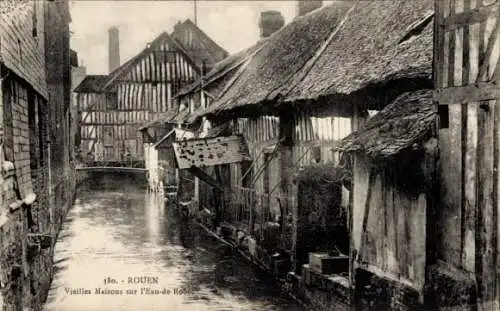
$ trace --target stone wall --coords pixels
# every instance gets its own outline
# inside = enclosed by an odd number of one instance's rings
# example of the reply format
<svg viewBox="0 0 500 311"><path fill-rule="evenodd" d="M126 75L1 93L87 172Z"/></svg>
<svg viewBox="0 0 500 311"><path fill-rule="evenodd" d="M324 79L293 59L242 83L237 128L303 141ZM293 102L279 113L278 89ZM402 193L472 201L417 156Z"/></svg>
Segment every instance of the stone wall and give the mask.
<svg viewBox="0 0 500 311"><path fill-rule="evenodd" d="M466 311L477 309L478 296L476 282L472 274L465 271L460 270L435 264L429 268L428 278L428 282L426 290L426 305L429 310L443 310Z"/></svg>
<svg viewBox="0 0 500 311"><path fill-rule="evenodd" d="M47 102L29 86L13 74L3 81L1 89L2 93L3 128L2 143L0 150L0 165L2 169L0 177L0 242L0 276L1 310L40 310L47 295L53 273L52 262L54 244L61 224L67 211L73 200L75 181L73 170L67 170L67 173L59 178L59 184L63 185L59 199L54 198L56 191L50 187L50 168L49 153L50 143L48 129L49 119Z"/></svg>
<svg viewBox="0 0 500 311"><path fill-rule="evenodd" d="M356 310L362 311L366 310L375 311L381 310L413 311L424 310L424 306L419 298L419 293L415 290L406 286L400 282L383 277L380 277L364 269L358 268L355 272L355 281L356 283L354 299L356 303Z"/></svg>

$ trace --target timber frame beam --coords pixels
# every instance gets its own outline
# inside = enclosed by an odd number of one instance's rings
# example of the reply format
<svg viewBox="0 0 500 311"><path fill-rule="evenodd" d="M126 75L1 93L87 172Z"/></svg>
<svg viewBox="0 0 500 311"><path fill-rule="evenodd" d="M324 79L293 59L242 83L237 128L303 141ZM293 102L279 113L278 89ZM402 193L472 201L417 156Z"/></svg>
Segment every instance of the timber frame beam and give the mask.
<svg viewBox="0 0 500 311"><path fill-rule="evenodd" d="M479 82L471 85L451 87L435 90L434 99L441 105L455 104L476 103L491 100L500 99L500 81L497 80L489 82Z"/></svg>
<svg viewBox="0 0 500 311"><path fill-rule="evenodd" d="M452 30L460 27L464 27L472 24L482 22L493 16L497 16L500 10L500 6L499 3L494 3L488 6L484 6L471 10L452 15L444 19L444 20L439 26L447 30Z"/></svg>

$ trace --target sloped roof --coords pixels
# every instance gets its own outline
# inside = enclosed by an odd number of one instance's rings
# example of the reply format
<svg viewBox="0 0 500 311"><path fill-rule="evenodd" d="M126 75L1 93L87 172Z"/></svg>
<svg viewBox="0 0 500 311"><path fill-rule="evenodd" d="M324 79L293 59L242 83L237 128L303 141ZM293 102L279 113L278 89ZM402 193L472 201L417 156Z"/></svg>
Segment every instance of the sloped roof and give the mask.
<svg viewBox="0 0 500 311"><path fill-rule="evenodd" d="M341 141L337 147L338 150L349 152L360 151L373 158L387 158L413 146L429 137L431 130L435 123L437 114L435 106L433 102L433 95L432 90L419 90L419 91L404 93L366 122L363 128L358 131L352 133Z"/></svg>
<svg viewBox="0 0 500 311"><path fill-rule="evenodd" d="M108 80L107 80L103 88L107 88L109 86L117 79L128 73L128 70L132 68L141 61L141 60L152 52L161 44L166 40L171 44L177 47L179 52L180 52L185 56L187 61L191 62L194 67L199 69L188 54L181 44L175 40L167 33L163 32L152 41L150 45L149 45L139 53L109 74Z"/></svg>
<svg viewBox="0 0 500 311"><path fill-rule="evenodd" d="M108 76L106 75L87 75L82 81L75 89L74 92L79 93L99 93L103 92L103 87L107 80L108 80Z"/></svg>
<svg viewBox="0 0 500 311"><path fill-rule="evenodd" d="M206 87L210 87L212 84L217 83L233 73L238 68L256 51L264 45L267 40L266 39L262 39L252 46L241 51L237 53L232 54L221 61L215 64L212 68L203 78L203 85ZM195 91L199 91L202 80L201 78L182 89L176 96L183 96ZM213 94L216 96L219 94Z"/></svg>
<svg viewBox="0 0 500 311"><path fill-rule="evenodd" d="M173 110L169 112L163 113L158 117L156 119L146 123L142 125L139 129L139 131L146 130L144 129L161 126L165 124L180 124L184 122L190 114L188 109L185 109L181 111L175 110Z"/></svg>
<svg viewBox="0 0 500 311"><path fill-rule="evenodd" d="M209 58L215 61L219 61L226 57L228 53L218 45L191 21L189 19L184 22L176 26L177 32L175 30L170 36L168 33L164 32L159 35L144 49L112 72L106 76L92 76L93 89L102 91L112 85L114 81L127 74L129 70L158 47L161 44L166 40L171 44L177 48L179 52L183 54L188 62L190 62L193 67L199 70L200 68L196 62L199 55L195 54L189 52L189 47L183 45L181 41L176 39L183 39L180 33L180 29L188 28L197 34L197 40L201 41L204 46L208 47L207 54ZM100 83L100 88L96 85Z"/></svg>
<svg viewBox="0 0 500 311"><path fill-rule="evenodd" d="M171 36L183 46L190 57L197 62L202 60L202 59L206 61L208 66L211 66L216 63L227 57L230 54L225 50L211 38L193 22L189 19L186 19L185 21L174 26L174 30L171 35ZM190 42L190 36L185 35L184 31L191 31L196 37L196 39ZM190 45L193 43L204 49L192 49Z"/></svg>
<svg viewBox="0 0 500 311"><path fill-rule="evenodd" d="M10 13L15 14L19 13L23 10L25 9L26 5L30 6L30 1L28 0L2 0L4 1L0 1L0 14L5 14Z"/></svg>
<svg viewBox="0 0 500 311"><path fill-rule="evenodd" d="M158 127L163 126L163 125L168 123L172 123L173 118L177 115L177 111L173 110L168 112L162 113L155 119L151 121L146 123L139 128L139 131L141 131L148 128Z"/></svg>
<svg viewBox="0 0 500 311"><path fill-rule="evenodd" d="M278 99L281 102L291 102L303 99L316 99L322 96L341 94L348 95L365 87L400 78L431 78L432 72L433 0L408 0L374 1L362 0L357 2L338 1L296 19L273 36L266 46L255 56L239 78L204 114L212 114L249 105L261 104Z"/></svg>
<svg viewBox="0 0 500 311"><path fill-rule="evenodd" d="M432 24L434 0L392 0L390 1L359 1L337 33L331 39L319 57L315 60L310 70L303 72L300 82L294 84L285 100L292 101L303 99L316 99L321 96L336 94L349 94L367 86L403 77L407 78L418 77L431 78L432 70L433 44L433 22Z"/></svg>
<svg viewBox="0 0 500 311"><path fill-rule="evenodd" d="M289 82L315 54L318 49L324 44L328 37L341 21L346 13L353 6L353 1L338 1L333 4L326 6L302 16L298 17L281 29L270 36L263 48L252 58L237 80L216 102L207 112L217 111L222 108L229 109L241 106L255 104L274 99L284 87L288 86Z"/></svg>

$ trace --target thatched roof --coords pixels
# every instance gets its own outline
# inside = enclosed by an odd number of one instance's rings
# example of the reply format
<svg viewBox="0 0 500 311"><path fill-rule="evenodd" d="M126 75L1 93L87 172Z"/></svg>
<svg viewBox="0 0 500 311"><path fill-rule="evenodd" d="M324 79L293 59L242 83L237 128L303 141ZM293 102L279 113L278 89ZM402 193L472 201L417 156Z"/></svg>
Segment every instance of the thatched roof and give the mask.
<svg viewBox="0 0 500 311"><path fill-rule="evenodd" d="M357 151L363 152L373 158L387 158L395 155L404 150L415 147L428 138L435 123L436 119L436 110L434 106L432 90L419 90L419 91L404 93L378 113L368 120L362 129L351 134L342 140L337 148L342 151L350 152Z"/></svg>
<svg viewBox="0 0 500 311"><path fill-rule="evenodd" d="M360 1L349 15L345 22L328 43L324 50L304 76L300 82L293 85L285 99L287 101L294 101L302 99L317 99L318 97L336 94L349 94L370 85L381 83L400 78L412 78L416 77L431 78L433 50L433 0L392 0L390 1Z"/></svg>
<svg viewBox="0 0 500 311"><path fill-rule="evenodd" d="M333 4L311 12L303 16L298 17L290 23L269 37L266 44L262 48L250 61L235 82L217 101L211 108L207 109L207 113L234 108L245 105L255 104L274 99L283 88L287 88L291 80L314 55L319 48L324 44L328 37L341 21L346 13L353 5L354 1L337 1Z"/></svg>
<svg viewBox="0 0 500 311"><path fill-rule="evenodd" d="M87 75L81 83L75 88L74 92L79 93L98 93L103 92L103 88L108 78L108 75Z"/></svg>
<svg viewBox="0 0 500 311"><path fill-rule="evenodd" d="M26 9L27 7L31 6L31 2L28 0L4 0L0 1L0 14L16 14L20 13Z"/></svg>
<svg viewBox="0 0 500 311"><path fill-rule="evenodd" d="M219 84L219 81L224 80L229 76L230 77L234 74L235 70L241 66L247 59L249 57L265 43L267 39L261 39L256 44L237 53L232 54L226 58L219 62L215 64L211 70L203 76L203 86L212 88L212 84ZM176 96L180 97L200 90L202 79L200 78L192 84L185 87L178 92ZM219 94L213 94L217 96Z"/></svg>
<svg viewBox="0 0 500 311"><path fill-rule="evenodd" d="M339 1L298 18L271 37L268 43L254 58L238 79L204 114L211 114L257 104L264 104L277 100L290 103L299 100L314 100L324 96L335 95L349 95L366 87L381 85L394 80L413 78L431 79L432 72L433 0L412 0L371 1L363 0L357 2Z"/></svg>

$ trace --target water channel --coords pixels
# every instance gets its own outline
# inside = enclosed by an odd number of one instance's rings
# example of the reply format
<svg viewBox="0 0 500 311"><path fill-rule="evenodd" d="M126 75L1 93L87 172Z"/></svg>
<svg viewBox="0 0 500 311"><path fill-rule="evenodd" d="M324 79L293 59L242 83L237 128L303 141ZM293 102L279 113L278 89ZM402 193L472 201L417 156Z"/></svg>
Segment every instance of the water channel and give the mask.
<svg viewBox="0 0 500 311"><path fill-rule="evenodd" d="M282 310L301 311L305 310L288 298L282 296L271 278L248 263L237 253L213 238L194 225L178 219L174 209L165 204L162 196L150 193L125 180L109 180L104 183L91 182L79 188L75 204L68 214L58 239L54 258L56 271L45 307L45 311L111 311L115 310L208 311L278 311Z"/></svg>

